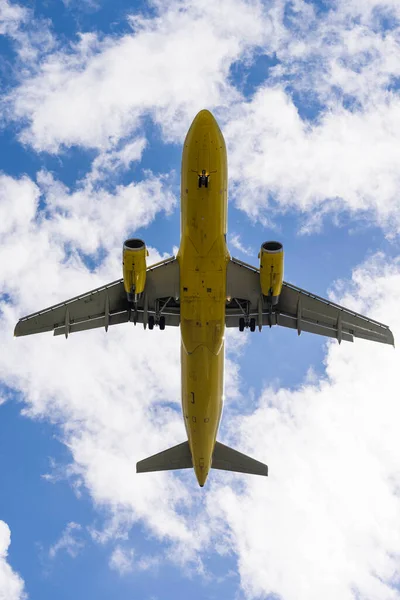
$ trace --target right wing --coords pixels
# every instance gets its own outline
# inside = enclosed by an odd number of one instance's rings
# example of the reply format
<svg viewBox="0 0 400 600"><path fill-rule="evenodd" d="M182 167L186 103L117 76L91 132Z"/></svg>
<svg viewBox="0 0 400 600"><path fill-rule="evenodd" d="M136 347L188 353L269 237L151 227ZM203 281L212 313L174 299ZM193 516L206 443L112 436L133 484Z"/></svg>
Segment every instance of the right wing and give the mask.
<svg viewBox="0 0 400 600"><path fill-rule="evenodd" d="M177 260L173 257L149 267L147 271L145 291L137 306L137 310L128 302L122 279L116 281L76 297L20 319L15 327L14 336L21 336L50 331L54 331L54 335L64 334L67 338L69 333L101 327L107 331L109 326L130 321L147 325L149 315L155 315L157 310L161 309L167 326L178 326L180 321L179 294L179 266Z"/></svg>
<svg viewBox="0 0 400 600"><path fill-rule="evenodd" d="M304 331L338 339L339 343L343 340L352 342L354 337L394 345L394 337L388 326L368 318L318 296L285 282L277 304L271 307L267 303L261 292L259 269L245 263L237 259L231 259L228 264L227 279L227 296L231 297L226 309L226 327L239 327L239 319L246 317L255 319L257 327L279 325L297 330L298 335Z"/></svg>

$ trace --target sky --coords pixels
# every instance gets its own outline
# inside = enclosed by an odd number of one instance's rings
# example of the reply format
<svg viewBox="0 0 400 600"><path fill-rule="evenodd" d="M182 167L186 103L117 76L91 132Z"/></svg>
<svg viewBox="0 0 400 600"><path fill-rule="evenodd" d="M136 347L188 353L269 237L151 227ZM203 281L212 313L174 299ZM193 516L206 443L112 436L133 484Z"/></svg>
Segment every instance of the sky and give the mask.
<svg viewBox="0 0 400 600"><path fill-rule="evenodd" d="M179 245L181 148L186 133L197 111L207 107L216 116L227 144L229 173L228 243L231 255L257 266L259 248L265 240L281 240L285 250L285 280L390 325L396 339L400 340L400 142L400 5L398 0L180 0L140 2L120 0L39 0L23 3L0 0L0 539L0 600L134 599L152 600L233 598L237 600L395 600L400 598L400 537L399 350L361 340L346 344L275 327L251 334L229 330L226 335L225 407L218 440L269 464L269 478L211 471L205 488L199 489L193 472L135 474L135 462L186 439L180 406L179 330L150 332L128 324L71 335L67 340L47 334L15 339L12 334L18 318L122 277L121 250L126 237L141 237L150 249L149 264L174 254Z"/></svg>

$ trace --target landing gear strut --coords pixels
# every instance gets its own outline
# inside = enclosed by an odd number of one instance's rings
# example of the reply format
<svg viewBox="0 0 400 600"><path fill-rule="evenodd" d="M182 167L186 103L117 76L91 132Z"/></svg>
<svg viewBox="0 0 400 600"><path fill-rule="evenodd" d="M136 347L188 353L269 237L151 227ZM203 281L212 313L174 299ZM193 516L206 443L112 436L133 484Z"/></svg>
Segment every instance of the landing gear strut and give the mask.
<svg viewBox="0 0 400 600"><path fill-rule="evenodd" d="M239 318L239 331L243 332L245 328L250 328L250 332L254 332L256 328L256 319L252 317L251 319L249 314L250 308L249 301L238 300L240 299L235 299L236 304L240 309L243 315L244 316Z"/></svg>
<svg viewBox="0 0 400 600"><path fill-rule="evenodd" d="M155 325L158 325L160 330L165 330L166 322L166 317L162 314L165 309L171 300L171 297L163 300L156 300L154 314L149 314L147 322L149 330L153 330Z"/></svg>

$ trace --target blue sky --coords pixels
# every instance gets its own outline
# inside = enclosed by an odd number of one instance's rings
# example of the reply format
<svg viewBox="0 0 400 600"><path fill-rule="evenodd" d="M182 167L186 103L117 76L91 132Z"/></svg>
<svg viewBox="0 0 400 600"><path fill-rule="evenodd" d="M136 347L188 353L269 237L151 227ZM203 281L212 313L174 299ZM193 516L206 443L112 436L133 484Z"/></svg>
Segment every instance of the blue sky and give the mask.
<svg viewBox="0 0 400 600"><path fill-rule="evenodd" d="M145 239L153 263L179 246L179 185L182 141L193 118L202 107L214 112L227 142L230 184L228 241L232 255L257 266L259 245L270 238L282 241L285 251L285 280L389 324L395 336L399 330L400 272L399 246L400 212L399 144L400 10L397 0L337 0L333 3L294 0L213 0L160 2L88 1L18 3L0 0L0 337L0 466L3 485L0 500L0 600L105 598L158 600L178 597L304 600L400 597L398 559L400 552L398 422L398 352L362 341L338 346L321 338L275 328L252 334L227 333L226 400L219 439L268 463L269 480L212 472L204 490L199 490L193 472L135 475L136 461L185 439L180 409L179 332L149 332L125 326L73 335L67 341L47 335L13 340L12 331L19 317L121 277L121 245L128 235Z"/></svg>

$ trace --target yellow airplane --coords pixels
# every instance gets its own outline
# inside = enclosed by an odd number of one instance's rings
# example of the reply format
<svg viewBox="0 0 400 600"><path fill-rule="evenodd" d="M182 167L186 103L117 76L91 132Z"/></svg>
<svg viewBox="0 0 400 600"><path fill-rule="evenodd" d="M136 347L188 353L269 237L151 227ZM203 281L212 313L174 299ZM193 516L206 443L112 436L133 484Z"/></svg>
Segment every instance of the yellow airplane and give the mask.
<svg viewBox="0 0 400 600"><path fill-rule="evenodd" d="M226 242L227 220L227 157L224 138L214 117L208 110L201 110L195 118L184 141L181 177L181 242L178 255L148 267L146 263L147 250L144 241L137 239L127 239L123 246L123 278L87 293L20 319L14 330L17 337L51 330L58 336L103 326L107 332L109 326L127 322L140 323L150 331L157 325L161 331L167 326L181 326L182 409L188 441L136 463L138 472L194 468L199 485L203 486L211 468L262 475L268 475L268 466L216 441L223 403L224 351L224 327L236 327L241 331L277 325L308 332L348 341L356 337L394 345L394 338L388 327L283 281L284 248L279 242L269 241L261 244L259 268L230 257Z"/></svg>

